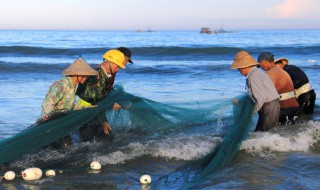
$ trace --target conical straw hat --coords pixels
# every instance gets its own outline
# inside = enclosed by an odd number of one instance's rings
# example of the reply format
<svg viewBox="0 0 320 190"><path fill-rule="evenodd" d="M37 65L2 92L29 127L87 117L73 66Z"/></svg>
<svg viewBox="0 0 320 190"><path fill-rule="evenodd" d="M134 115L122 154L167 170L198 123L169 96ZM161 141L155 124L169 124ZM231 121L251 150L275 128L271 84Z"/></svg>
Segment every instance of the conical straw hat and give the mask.
<svg viewBox="0 0 320 190"><path fill-rule="evenodd" d="M246 68L252 66L260 64L250 55L245 51L241 51L237 53L231 66L231 69L242 68Z"/></svg>
<svg viewBox="0 0 320 190"><path fill-rule="evenodd" d="M274 63L276 64L282 63L283 65L287 65L289 63L288 59L284 58L279 58L275 60ZM278 62L279 63L277 63L277 62Z"/></svg>
<svg viewBox="0 0 320 190"><path fill-rule="evenodd" d="M89 66L87 62L81 57L79 57L66 69L62 72L65 75L98 75L98 72Z"/></svg>

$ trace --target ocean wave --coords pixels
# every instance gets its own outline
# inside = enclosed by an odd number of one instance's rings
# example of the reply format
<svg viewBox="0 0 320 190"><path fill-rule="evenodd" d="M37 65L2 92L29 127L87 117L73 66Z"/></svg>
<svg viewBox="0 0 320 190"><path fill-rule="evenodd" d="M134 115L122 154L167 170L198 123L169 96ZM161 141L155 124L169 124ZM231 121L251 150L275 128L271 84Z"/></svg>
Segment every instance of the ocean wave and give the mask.
<svg viewBox="0 0 320 190"><path fill-rule="evenodd" d="M320 46L281 46L259 47L238 47L216 46L195 46L191 47L173 46L152 46L148 47L129 47L133 53L133 58L141 60L199 60L200 56L204 60L220 60L232 57L239 51L244 50L249 52L255 56L264 51L268 51L275 52L280 55L296 54L299 55L315 54L320 51ZM25 46L0 46L0 54L2 57L13 56L22 57L26 56L41 57L73 57L79 55L85 55L89 57L101 57L104 52L111 48L111 47L69 48L56 48Z"/></svg>
<svg viewBox="0 0 320 190"><path fill-rule="evenodd" d="M39 154L41 154L41 160L47 162L56 162L60 160L73 159L78 162L90 163L93 160L97 160L103 165L112 165L123 164L132 160L137 160L143 157L147 157L164 159L188 161L200 158L208 154L220 144L223 139L218 136L203 134L195 134L190 136L183 134L178 134L173 137L169 137L151 140L144 142L138 141L130 143L126 145L112 147L112 151L106 150L105 146L95 142L91 143L81 143L79 147L74 152L79 154L73 158L66 154L58 151L54 153L50 150L45 149L34 154L29 154L21 160L11 164L11 166L18 167L25 167L31 165L34 161L38 159ZM276 129L271 132L254 132L250 134L249 138L242 143L240 150L244 151L250 154L268 159L276 157L278 153L297 152L311 152L320 150L320 145L318 142L320 139L320 122L314 121L308 121L310 122L297 124L293 126L283 126ZM89 147L90 150L83 151L85 147ZM89 155L86 151L91 152ZM85 160L78 159L85 158Z"/></svg>
<svg viewBox="0 0 320 190"><path fill-rule="evenodd" d="M314 147L316 143L320 140L320 123L315 121L308 121L310 122L297 124L292 126L282 126L274 131L270 132L265 132L251 133L250 138L243 142L240 149L245 151L251 154L256 155L267 158L272 157L277 153L292 152L308 152L315 148L320 148L320 147Z"/></svg>
<svg viewBox="0 0 320 190"><path fill-rule="evenodd" d="M172 61L163 64L160 62L149 64L151 63L144 62L130 66L123 72L128 72L131 74L154 74L166 75L189 74L208 74L208 71L225 71L227 67L229 69L230 65L222 61L220 62L214 62L210 61L204 62L199 62L196 66L191 62L187 62L179 63ZM61 71L67 68L74 60L68 59L70 60L60 60L62 61L55 60L52 62L45 60L42 62L36 61L32 61L20 60L24 62L16 62L0 61L0 73L61 73ZM95 69L100 62L86 59L88 63L92 63L96 62L98 64L89 64ZM201 65L201 67L198 66Z"/></svg>
<svg viewBox="0 0 320 190"><path fill-rule="evenodd" d="M1 73L59 73L67 67L67 65L63 64L57 64L53 66L54 65L46 64L37 64L31 63L17 64L13 63L0 62L0 69Z"/></svg>
<svg viewBox="0 0 320 190"><path fill-rule="evenodd" d="M142 156L148 156L156 158L161 158L177 160L193 160L201 157L207 154L221 142L221 137L214 137L199 135L188 136L182 135L183 136L172 137L168 137L164 139L155 140L149 141L145 143L137 142L130 143L129 145L119 148L119 150L106 154L107 155L98 153L93 154L91 159L95 159L99 161L102 165L113 164L122 164L130 160L137 159Z"/></svg>
<svg viewBox="0 0 320 190"><path fill-rule="evenodd" d="M105 52L107 48L53 48L43 47L23 46L0 46L0 55L9 56L37 56L41 57L62 56L73 56L83 54L87 52L94 53L98 53Z"/></svg>
<svg viewBox="0 0 320 190"><path fill-rule="evenodd" d="M193 75L212 76L212 72L218 72L220 75L226 72L230 72L230 66L232 62L231 60L229 61L224 60L222 61L199 61L195 65L193 61L184 61L180 62L174 61L165 61L165 64L161 61L158 62L142 61L137 64L129 65L126 69L122 71L131 75L139 75L143 74L150 75L148 74L157 75L166 75L168 76L186 74ZM23 60L12 62L8 61L0 61L0 73L42 73L59 74L71 64L75 60L73 59L59 60L45 59L42 61L37 59L35 60L29 60L23 59ZM302 69L311 69L314 71L320 70L320 65L312 65L302 64L298 66ZM85 60L95 69L100 62L101 61L87 59Z"/></svg>
<svg viewBox="0 0 320 190"><path fill-rule="evenodd" d="M42 73L59 74L65 69L73 62L71 61L68 63L63 62L59 63L52 63L54 64L46 63L42 63L26 62L18 63L6 62L0 61L0 73ZM96 64L95 65L91 65L94 69L97 65Z"/></svg>

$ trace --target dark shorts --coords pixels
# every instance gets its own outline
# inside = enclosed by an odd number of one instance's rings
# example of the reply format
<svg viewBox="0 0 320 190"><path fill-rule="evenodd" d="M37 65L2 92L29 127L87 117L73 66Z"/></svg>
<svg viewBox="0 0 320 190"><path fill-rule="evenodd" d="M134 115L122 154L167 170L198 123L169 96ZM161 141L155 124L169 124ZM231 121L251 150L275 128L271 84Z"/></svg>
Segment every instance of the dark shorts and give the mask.
<svg viewBox="0 0 320 190"><path fill-rule="evenodd" d="M94 140L99 142L104 141L112 141L113 139L113 135L110 130L110 135L105 134L103 130L101 122L99 120L95 120L91 122L87 124L86 124L79 129L80 139L82 142L86 142L90 141L90 142L94 141Z"/></svg>
<svg viewBox="0 0 320 190"><path fill-rule="evenodd" d="M66 148L72 145L72 139L70 135L66 136L63 138L49 145L53 148Z"/></svg>
<svg viewBox="0 0 320 190"><path fill-rule="evenodd" d="M281 108L280 110L279 125L291 125L295 124L295 117L297 117L299 109L299 107L292 107L288 108Z"/></svg>
<svg viewBox="0 0 320 190"><path fill-rule="evenodd" d="M312 90L308 92L300 95L297 100L299 100L298 101L300 108L298 113L301 114L313 114L314 112L314 108L316 97L316 92L315 94L314 90Z"/></svg>
<svg viewBox="0 0 320 190"><path fill-rule="evenodd" d="M266 131L278 125L280 109L280 105L279 100L275 100L270 102L264 103L264 104L260 110L258 112L259 118L256 127L255 131Z"/></svg>

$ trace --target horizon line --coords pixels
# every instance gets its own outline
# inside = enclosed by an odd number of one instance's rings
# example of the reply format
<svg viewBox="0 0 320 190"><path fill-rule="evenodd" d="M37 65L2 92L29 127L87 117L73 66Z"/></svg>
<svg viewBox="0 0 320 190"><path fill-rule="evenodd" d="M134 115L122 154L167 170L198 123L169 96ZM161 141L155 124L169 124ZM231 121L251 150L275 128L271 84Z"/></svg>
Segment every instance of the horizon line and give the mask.
<svg viewBox="0 0 320 190"><path fill-rule="evenodd" d="M0 27L0 31L131 31L139 33L146 33L160 31L200 31L202 27L198 29L159 29L148 31L148 29L144 30L138 29L97 29L1 29ZM320 28L286 28L280 29L282 28L273 29L267 28L269 29L257 29L251 28L253 29L226 29L226 31L251 31L249 30L265 31L284 30L284 31L293 30L320 30ZM142 30L140 32L136 31L138 30ZM210 28L212 27L207 27Z"/></svg>

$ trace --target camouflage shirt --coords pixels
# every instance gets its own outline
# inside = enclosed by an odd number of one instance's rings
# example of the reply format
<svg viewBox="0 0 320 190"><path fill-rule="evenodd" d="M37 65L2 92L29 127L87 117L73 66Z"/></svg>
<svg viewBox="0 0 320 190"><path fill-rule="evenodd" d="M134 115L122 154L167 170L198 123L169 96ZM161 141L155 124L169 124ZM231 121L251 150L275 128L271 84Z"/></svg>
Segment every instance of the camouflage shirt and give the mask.
<svg viewBox="0 0 320 190"><path fill-rule="evenodd" d="M65 77L55 82L54 82L47 93L45 99L43 100L41 113L40 118L47 116L52 113L57 112L69 111L73 109L74 108L75 98L75 90L74 86L70 77Z"/></svg>
<svg viewBox="0 0 320 190"><path fill-rule="evenodd" d="M82 99L92 104L92 105L96 105L99 101L103 99L111 89L113 84L114 78L115 77L108 77L106 73L100 65L96 70L97 70L98 74L97 76L93 76L89 77L83 85L79 84L77 91L77 95Z"/></svg>

